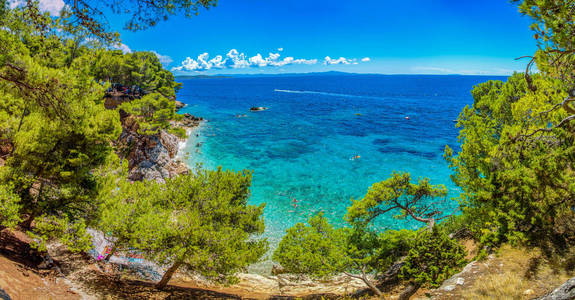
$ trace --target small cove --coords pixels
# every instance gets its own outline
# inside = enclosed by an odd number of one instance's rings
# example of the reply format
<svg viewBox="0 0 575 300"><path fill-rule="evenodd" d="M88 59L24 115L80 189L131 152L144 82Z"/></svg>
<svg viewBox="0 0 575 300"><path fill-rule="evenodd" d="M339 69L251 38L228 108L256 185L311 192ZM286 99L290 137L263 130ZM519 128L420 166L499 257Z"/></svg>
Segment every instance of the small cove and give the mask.
<svg viewBox="0 0 575 300"><path fill-rule="evenodd" d="M314 76L222 78L183 80L183 87L178 94L178 99L188 105L179 112L192 114L209 120L194 132L184 147L185 159L191 168L200 163L204 168L245 169L254 170L250 204L266 203L264 215L266 226L265 237L269 240L271 250L275 249L286 229L322 210L335 225L343 225L342 219L351 198L362 198L371 184L386 179L394 170L410 172L414 181L419 177L428 177L433 184L444 184L449 191L448 198L458 197L459 190L450 179L451 172L442 156L446 144L457 151L458 130L454 122L462 108L473 102L470 92L474 85L492 79L506 80L504 77L471 76L379 75ZM390 213L377 224L379 229L415 228L421 224L394 219ZM251 106L269 107L267 111L249 112ZM454 208L456 203L452 202L446 210Z"/></svg>

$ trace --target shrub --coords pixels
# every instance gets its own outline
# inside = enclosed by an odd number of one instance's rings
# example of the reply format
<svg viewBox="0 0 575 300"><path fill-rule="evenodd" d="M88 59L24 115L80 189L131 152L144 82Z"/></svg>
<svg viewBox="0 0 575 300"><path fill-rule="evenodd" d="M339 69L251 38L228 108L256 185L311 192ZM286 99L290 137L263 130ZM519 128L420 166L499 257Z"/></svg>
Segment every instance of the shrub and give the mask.
<svg viewBox="0 0 575 300"><path fill-rule="evenodd" d="M444 232L436 228L432 232L420 230L413 246L410 250L401 271L401 277L405 279L410 279L421 285L428 284L433 287L437 287L445 280L458 271L459 268L465 264L465 252L462 246L452 239Z"/></svg>

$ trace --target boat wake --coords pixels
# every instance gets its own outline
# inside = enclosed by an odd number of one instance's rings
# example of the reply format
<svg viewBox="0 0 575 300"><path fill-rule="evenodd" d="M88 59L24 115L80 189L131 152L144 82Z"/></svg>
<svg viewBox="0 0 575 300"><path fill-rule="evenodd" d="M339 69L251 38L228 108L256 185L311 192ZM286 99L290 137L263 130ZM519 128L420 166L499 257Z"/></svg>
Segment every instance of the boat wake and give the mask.
<svg viewBox="0 0 575 300"><path fill-rule="evenodd" d="M346 94L334 93L326 92L314 91L310 91L302 90L304 91L296 90L275 89L274 91L277 92L285 93L302 94L312 94L328 96L341 97L354 98L375 99L386 99L382 97L369 96L357 95Z"/></svg>

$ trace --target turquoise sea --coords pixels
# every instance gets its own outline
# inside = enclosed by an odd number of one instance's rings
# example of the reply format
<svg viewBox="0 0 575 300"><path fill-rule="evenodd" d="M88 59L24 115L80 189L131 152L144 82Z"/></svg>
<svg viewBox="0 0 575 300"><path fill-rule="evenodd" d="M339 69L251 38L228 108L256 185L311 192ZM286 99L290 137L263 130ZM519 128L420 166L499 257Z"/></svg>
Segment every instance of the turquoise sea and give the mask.
<svg viewBox="0 0 575 300"><path fill-rule="evenodd" d="M183 87L178 94L178 99L188 105L181 111L208 119L189 139L183 151L190 166L200 163L206 168L245 169L254 170L250 201L254 204L265 202L266 234L273 250L286 230L297 222L305 221L315 213L322 210L333 223L340 225L351 198L361 198L372 183L386 179L394 170L410 172L414 178L428 176L433 184L446 184L450 198L458 196L459 191L450 180L450 171L442 155L446 144L457 150L457 130L454 122L462 108L473 102L470 92L474 85L492 79L505 80L505 77L469 76L381 75L318 75L192 79L181 80ZM422 225L394 219L390 216L377 224L381 228L411 228ZM267 111L249 112L251 106L269 107Z"/></svg>

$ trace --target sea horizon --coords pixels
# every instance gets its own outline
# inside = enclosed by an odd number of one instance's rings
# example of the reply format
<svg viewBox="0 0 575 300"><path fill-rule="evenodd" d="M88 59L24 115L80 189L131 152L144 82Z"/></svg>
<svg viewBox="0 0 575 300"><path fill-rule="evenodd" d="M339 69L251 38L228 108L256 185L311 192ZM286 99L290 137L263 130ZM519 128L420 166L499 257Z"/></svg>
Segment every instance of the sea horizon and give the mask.
<svg viewBox="0 0 575 300"><path fill-rule="evenodd" d="M358 72L326 71L324 72L297 72L275 73L240 73L236 74L232 73L212 74L194 73L185 74L179 73L174 74L176 80L181 79L202 79L225 78L261 77L287 77L310 76L320 76L324 75L331 76L348 76L346 75L355 76L355 75L362 76L366 75L379 76L440 76L444 77L453 76L467 76L474 77L472 76L487 77L503 77L507 78L513 74L504 75L498 74L465 74L457 73L449 74L451 73L444 74L436 73L438 74L412 73L378 73L368 72L364 73Z"/></svg>

